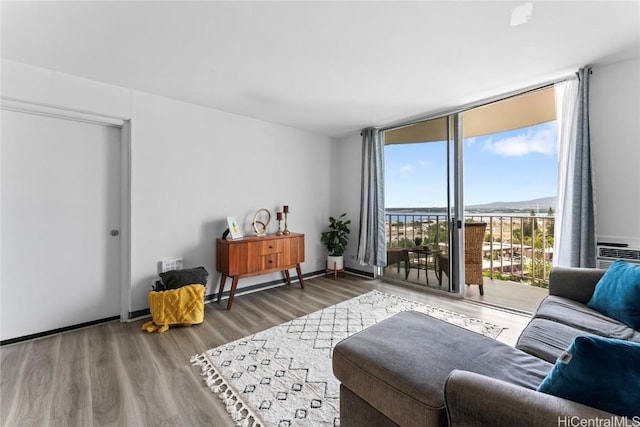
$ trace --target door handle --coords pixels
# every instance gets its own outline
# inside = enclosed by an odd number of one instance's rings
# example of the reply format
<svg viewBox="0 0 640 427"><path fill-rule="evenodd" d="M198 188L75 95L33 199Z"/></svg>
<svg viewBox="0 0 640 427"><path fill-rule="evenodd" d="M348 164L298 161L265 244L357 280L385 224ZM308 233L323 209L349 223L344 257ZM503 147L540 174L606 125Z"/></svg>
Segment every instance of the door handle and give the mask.
<svg viewBox="0 0 640 427"><path fill-rule="evenodd" d="M120 234L119 230L115 229L113 229L112 231L111 229L110 235L116 237L114 236L118 236Z"/></svg>

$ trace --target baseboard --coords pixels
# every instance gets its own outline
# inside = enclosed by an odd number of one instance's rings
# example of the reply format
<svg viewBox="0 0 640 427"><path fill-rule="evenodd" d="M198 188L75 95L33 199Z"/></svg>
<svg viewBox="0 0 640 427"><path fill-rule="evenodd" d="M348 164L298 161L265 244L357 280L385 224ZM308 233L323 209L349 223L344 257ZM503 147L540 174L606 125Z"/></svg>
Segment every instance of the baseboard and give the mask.
<svg viewBox="0 0 640 427"><path fill-rule="evenodd" d="M286 285L287 281L283 278L281 279L255 284L247 287L238 288L234 297L260 291L271 288ZM147 307L146 309L138 310L133 312L129 312L128 319L130 321L137 320L138 318L147 317L151 315L150 311ZM306 279L320 276L325 274L324 270L319 271L304 273L302 278ZM217 292L216 292L205 295L205 305L217 299ZM230 294L230 289L223 292L221 299L228 299ZM291 276L291 282L293 283L298 282L297 276ZM216 287L218 286L216 282Z"/></svg>
<svg viewBox="0 0 640 427"><path fill-rule="evenodd" d="M32 340L49 336L61 333L79 329L96 325L120 319L120 316L115 316L82 323L60 328L50 330L24 336L18 337L0 341L0 346L18 343L20 342Z"/></svg>
<svg viewBox="0 0 640 427"><path fill-rule="evenodd" d="M346 272L350 273L351 274L367 278L372 279L375 277L373 272L367 272L347 267L346 269L345 267Z"/></svg>

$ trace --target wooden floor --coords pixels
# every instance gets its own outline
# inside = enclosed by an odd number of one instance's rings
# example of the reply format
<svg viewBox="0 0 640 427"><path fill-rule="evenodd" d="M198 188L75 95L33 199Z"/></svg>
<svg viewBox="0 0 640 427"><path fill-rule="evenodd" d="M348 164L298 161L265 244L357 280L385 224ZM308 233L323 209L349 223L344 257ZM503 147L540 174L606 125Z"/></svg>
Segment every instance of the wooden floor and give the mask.
<svg viewBox="0 0 640 427"><path fill-rule="evenodd" d="M204 323L196 326L171 329L163 334L148 334L140 330L141 324L148 319L125 323L112 322L41 339L0 347L0 426L234 426L220 400L206 388L197 368L190 365L190 357L203 351L376 289L440 307L507 327L497 339L513 345L529 317L425 292L418 287L395 285L348 275L337 280L322 277L307 280L305 289L301 290L297 283L236 297L232 311L225 310L226 304L211 303L206 306Z"/></svg>
<svg viewBox="0 0 640 427"><path fill-rule="evenodd" d="M465 286L464 297L470 301L488 304L529 313L534 313L540 303L548 294L548 289L541 288L507 280L494 280L484 277L484 295L480 295L478 286ZM427 271L411 268L406 279L404 270L393 265L384 269L385 277L397 281L406 281L435 290L447 290L448 284L448 278L444 276L442 285L440 286L435 271L431 268Z"/></svg>

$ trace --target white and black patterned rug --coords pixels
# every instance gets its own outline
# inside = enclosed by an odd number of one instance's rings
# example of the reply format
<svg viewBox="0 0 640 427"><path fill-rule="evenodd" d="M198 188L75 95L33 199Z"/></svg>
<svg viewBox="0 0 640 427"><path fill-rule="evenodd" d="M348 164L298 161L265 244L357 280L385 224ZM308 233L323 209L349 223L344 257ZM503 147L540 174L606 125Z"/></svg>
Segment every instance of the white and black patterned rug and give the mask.
<svg viewBox="0 0 640 427"><path fill-rule="evenodd" d="M191 358L191 363L200 367L208 387L223 400L231 417L241 426L286 427L299 426L339 426L339 381L333 376L331 359L334 346L343 339L401 311L415 310L495 339L504 328L435 307L377 291L372 291L368 293L207 351Z"/></svg>

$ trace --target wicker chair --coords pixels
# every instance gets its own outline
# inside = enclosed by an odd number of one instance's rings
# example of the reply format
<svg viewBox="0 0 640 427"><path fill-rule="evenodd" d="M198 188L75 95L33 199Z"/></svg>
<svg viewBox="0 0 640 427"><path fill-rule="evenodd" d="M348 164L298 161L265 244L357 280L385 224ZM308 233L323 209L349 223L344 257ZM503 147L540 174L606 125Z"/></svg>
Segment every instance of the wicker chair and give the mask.
<svg viewBox="0 0 640 427"><path fill-rule="evenodd" d="M482 249L487 223L475 223L465 223L464 230L464 251L465 265L465 284L470 285L479 285L480 296L484 294L483 289L482 262L483 254ZM443 254L438 256L439 283L442 284L442 274L449 276L449 272L448 268L449 264L448 255Z"/></svg>
<svg viewBox="0 0 640 427"><path fill-rule="evenodd" d="M385 268L393 264L397 264L397 269L399 273L400 269L400 265L401 261L404 265L405 275L405 280L407 280L409 274L410 266L408 250L400 248L388 248L387 251L387 264Z"/></svg>

